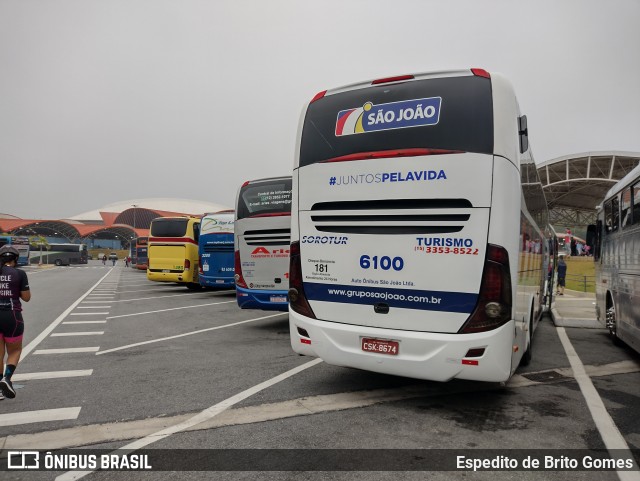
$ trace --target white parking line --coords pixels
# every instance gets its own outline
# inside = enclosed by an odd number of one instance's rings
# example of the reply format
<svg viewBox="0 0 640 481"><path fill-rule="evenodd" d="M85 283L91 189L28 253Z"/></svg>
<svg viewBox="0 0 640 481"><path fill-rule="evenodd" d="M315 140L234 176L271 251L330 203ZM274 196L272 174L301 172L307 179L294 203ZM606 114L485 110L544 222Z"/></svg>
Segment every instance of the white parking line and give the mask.
<svg viewBox="0 0 640 481"><path fill-rule="evenodd" d="M78 309L107 309L111 308L111 306L78 306Z"/></svg>
<svg viewBox="0 0 640 481"><path fill-rule="evenodd" d="M92 332L77 332L61 333L57 333L51 334L51 337L62 337L81 336L100 335L104 334L104 331L94 331Z"/></svg>
<svg viewBox="0 0 640 481"><path fill-rule="evenodd" d="M576 380L584 397L595 424L610 455L614 459L629 459L633 464L633 471L617 471L618 476L621 481L635 481L640 480L640 473L637 465L633 462L634 458L625 440L612 419L586 370L563 327L556 327L561 342L568 358Z"/></svg>
<svg viewBox="0 0 640 481"><path fill-rule="evenodd" d="M70 408L50 409L45 410L31 411L4 414L0 415L0 426L9 426L33 423L77 419L81 409L81 407L74 407Z"/></svg>
<svg viewBox="0 0 640 481"><path fill-rule="evenodd" d="M88 296L90 292L104 280L112 271L110 270L93 286L84 294L73 303L32 341L22 349L21 360L24 361L24 358L54 330L67 316L72 311Z"/></svg>
<svg viewBox="0 0 640 481"><path fill-rule="evenodd" d="M182 422L164 429L128 444L118 449L123 449L134 451L166 438L173 434L184 431L194 426L209 420L217 416L238 403L274 385L322 362L322 359L315 359L308 362L243 391L214 405L190 418ZM57 477L55 481L78 480L94 471L70 471Z"/></svg>
<svg viewBox="0 0 640 481"><path fill-rule="evenodd" d="M94 370L90 369L88 370L79 370L57 371L48 372L26 373L17 373L13 375L12 380L17 381L24 381L48 379L59 378L82 377L90 376Z"/></svg>
<svg viewBox="0 0 640 481"><path fill-rule="evenodd" d="M111 301L112 302L128 302L144 300L148 300L165 298L181 296L189 296L194 294L192 293L184 293L180 294L175 294L159 296L148 297L129 299L123 299Z"/></svg>
<svg viewBox="0 0 640 481"><path fill-rule="evenodd" d="M143 345L184 337L201 333L225 328L266 319L284 315L288 315L288 313L279 313L277 314L271 315L237 322L220 326L213 327L168 337L161 338L127 345L102 351L96 352L96 355L100 355L122 350Z"/></svg>
<svg viewBox="0 0 640 481"><path fill-rule="evenodd" d="M107 312L95 312L75 313L71 313L70 316L84 316L101 315L105 315L109 314L108 310Z"/></svg>
<svg viewBox="0 0 640 481"><path fill-rule="evenodd" d="M127 314L115 316L110 316L106 319L114 319L119 318L136 316L164 312L178 310L194 308L203 307L222 304L236 302L236 299L231 301L224 301L212 303L200 304L191 306L187 306L165 309L161 310L149 311L137 313Z"/></svg>
<svg viewBox="0 0 640 481"><path fill-rule="evenodd" d="M65 354L75 353L96 352L100 350L99 346L95 346L93 347L67 348L51 349L45 349L37 350L32 354L37 355L42 355Z"/></svg>
<svg viewBox="0 0 640 481"><path fill-rule="evenodd" d="M65 324L102 324L108 322L105 320L98 320L94 321L65 321L61 324L67 325Z"/></svg>

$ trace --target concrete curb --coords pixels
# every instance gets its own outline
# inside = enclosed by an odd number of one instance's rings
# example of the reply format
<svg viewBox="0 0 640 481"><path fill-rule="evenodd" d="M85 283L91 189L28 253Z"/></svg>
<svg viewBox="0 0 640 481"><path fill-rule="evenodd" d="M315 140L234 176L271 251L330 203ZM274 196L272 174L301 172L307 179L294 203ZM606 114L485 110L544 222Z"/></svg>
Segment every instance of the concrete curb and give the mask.
<svg viewBox="0 0 640 481"><path fill-rule="evenodd" d="M601 322L596 319L587 319L565 318L561 316L555 307L555 301L552 305L550 312L553 322L556 327L573 327L593 329L603 329L606 327Z"/></svg>

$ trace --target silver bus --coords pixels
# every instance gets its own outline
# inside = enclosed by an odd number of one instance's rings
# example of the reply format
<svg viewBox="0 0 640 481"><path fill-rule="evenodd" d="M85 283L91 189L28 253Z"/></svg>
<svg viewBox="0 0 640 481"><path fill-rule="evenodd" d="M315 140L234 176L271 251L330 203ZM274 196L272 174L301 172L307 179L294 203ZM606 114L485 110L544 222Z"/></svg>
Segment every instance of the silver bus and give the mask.
<svg viewBox="0 0 640 481"><path fill-rule="evenodd" d="M637 167L610 189L598 211L594 254L596 278L596 313L599 320L604 317L606 324L614 343L618 344L622 341L640 353L640 166Z"/></svg>

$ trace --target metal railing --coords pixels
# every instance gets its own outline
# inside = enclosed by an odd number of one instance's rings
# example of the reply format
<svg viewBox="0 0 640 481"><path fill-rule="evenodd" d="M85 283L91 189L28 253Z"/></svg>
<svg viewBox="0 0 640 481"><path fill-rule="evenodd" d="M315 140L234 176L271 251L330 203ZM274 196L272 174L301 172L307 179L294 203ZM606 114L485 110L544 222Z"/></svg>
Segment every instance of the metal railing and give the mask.
<svg viewBox="0 0 640 481"><path fill-rule="evenodd" d="M568 273L566 276L566 288L572 290L584 292L595 292L595 276L591 275L571 274Z"/></svg>

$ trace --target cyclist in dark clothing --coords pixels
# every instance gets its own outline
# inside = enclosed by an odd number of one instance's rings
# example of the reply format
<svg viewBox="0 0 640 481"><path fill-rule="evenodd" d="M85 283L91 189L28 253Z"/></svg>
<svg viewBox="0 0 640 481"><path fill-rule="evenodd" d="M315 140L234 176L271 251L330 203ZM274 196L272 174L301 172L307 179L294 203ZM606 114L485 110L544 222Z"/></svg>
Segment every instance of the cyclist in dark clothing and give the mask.
<svg viewBox="0 0 640 481"><path fill-rule="evenodd" d="M22 316L22 306L21 301L28 302L31 298L27 276L25 272L15 268L19 254L18 250L8 244L0 248L0 368L3 373L0 383L0 399L9 398L15 398L16 393L12 385L11 378L19 362L22 350L22 344L24 328ZM5 367L4 362L5 349L7 354L7 361Z"/></svg>

